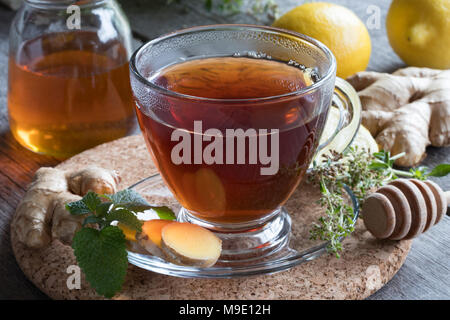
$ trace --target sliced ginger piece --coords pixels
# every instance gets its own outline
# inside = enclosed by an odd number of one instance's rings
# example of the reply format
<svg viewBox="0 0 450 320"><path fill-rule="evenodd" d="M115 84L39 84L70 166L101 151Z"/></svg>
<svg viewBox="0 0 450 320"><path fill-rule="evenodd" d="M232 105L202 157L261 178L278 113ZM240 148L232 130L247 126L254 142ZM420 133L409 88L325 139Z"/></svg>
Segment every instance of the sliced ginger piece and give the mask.
<svg viewBox="0 0 450 320"><path fill-rule="evenodd" d="M161 248L162 236L161 238L162 230L165 226L169 224L173 223L175 222L171 220L155 219L154 219L152 220L145 221L142 227L142 233L151 241L155 244L160 248Z"/></svg>
<svg viewBox="0 0 450 320"><path fill-rule="evenodd" d="M216 263L221 253L222 241L210 231L194 224L175 222L165 226L162 230L162 251L170 262L181 265L186 265L200 267L210 267Z"/></svg>

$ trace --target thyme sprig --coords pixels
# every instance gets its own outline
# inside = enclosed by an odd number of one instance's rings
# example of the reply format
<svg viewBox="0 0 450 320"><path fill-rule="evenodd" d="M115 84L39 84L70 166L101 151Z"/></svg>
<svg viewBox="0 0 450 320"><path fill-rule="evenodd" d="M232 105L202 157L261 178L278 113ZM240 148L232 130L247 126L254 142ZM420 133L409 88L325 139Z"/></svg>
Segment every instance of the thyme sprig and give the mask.
<svg viewBox="0 0 450 320"><path fill-rule="evenodd" d="M401 170L393 168L395 160L403 156L403 153L393 156L387 151L371 153L357 147L351 147L342 154L333 151L322 156L324 161L319 164L314 163L312 171L309 176L310 181L319 185L322 195L319 204L325 208L326 214L314 223L310 231L310 237L314 240L328 241L327 248L328 252L333 253L339 258L342 250L341 239L354 231L354 208L346 203L344 195L344 185L351 189L360 206L368 195L376 189L399 177L413 178L424 180L430 176L441 177L450 173L450 164L440 164L432 170L426 167L412 168L408 171Z"/></svg>

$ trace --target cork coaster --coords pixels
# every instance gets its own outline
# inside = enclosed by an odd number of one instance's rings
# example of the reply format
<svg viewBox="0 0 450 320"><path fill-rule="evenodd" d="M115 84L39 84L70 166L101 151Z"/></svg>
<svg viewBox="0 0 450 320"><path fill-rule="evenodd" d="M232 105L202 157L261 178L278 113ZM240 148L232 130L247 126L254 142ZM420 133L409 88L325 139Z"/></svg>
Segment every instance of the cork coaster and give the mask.
<svg viewBox="0 0 450 320"><path fill-rule="evenodd" d="M304 299L363 299L374 293L390 280L403 264L411 247L411 241L376 240L366 229L360 220L356 226L356 231L343 242L344 251L339 260L332 255L324 255L314 260L275 274L232 279L184 279L157 274L129 265L126 281L121 292L114 299ZM72 249L55 239L48 247L40 250L29 249L17 241L14 230L11 230L11 241L16 260L27 277L41 290L53 299L101 299L89 285L82 276L80 289L67 289L68 278L72 273L68 267L76 264ZM156 172L142 137L138 135L124 138L93 148L71 158L56 167L63 169L76 169L91 164L117 170L122 178L121 187L126 187ZM307 184L302 184L292 197L289 204L309 213L293 215L293 233L307 232L311 222L316 220L324 211L310 200L318 196L318 190Z"/></svg>

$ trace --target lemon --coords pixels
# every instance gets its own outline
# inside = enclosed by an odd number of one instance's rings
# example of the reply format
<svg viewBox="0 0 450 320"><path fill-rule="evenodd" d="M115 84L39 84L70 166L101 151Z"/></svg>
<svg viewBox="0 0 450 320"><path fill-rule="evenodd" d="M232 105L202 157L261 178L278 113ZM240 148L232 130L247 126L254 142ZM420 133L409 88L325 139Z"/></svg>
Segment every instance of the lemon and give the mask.
<svg viewBox="0 0 450 320"><path fill-rule="evenodd" d="M387 15L386 26L388 36L391 46L404 62L411 66L435 68L436 69L445 69L450 68L450 0L393 0Z"/></svg>
<svg viewBox="0 0 450 320"><path fill-rule="evenodd" d="M368 129L361 125L357 134L351 145L353 146L357 146L360 151L363 148L371 153L378 152L379 148L377 143L373 137Z"/></svg>
<svg viewBox="0 0 450 320"><path fill-rule="evenodd" d="M342 6L329 3L319 2L314 2L301 5L288 12L275 21L273 26L290 30L307 35L320 41L326 45L333 53L337 61L337 76L345 78L357 72L365 70L369 62L371 51L371 43L369 34L363 22L350 10Z"/></svg>
<svg viewBox="0 0 450 320"><path fill-rule="evenodd" d="M351 128L346 127L338 133L331 143L317 153L315 160L318 164L323 161L322 153L323 154L329 153L330 149L339 153L343 152L349 145L358 147L358 151L364 149L371 153L380 151L379 150L377 143L370 133L368 129L361 125L355 137L349 133ZM325 127L320 140L320 144L325 143L334 133L338 125L340 118L340 114L339 109L335 107L331 107L329 113Z"/></svg>

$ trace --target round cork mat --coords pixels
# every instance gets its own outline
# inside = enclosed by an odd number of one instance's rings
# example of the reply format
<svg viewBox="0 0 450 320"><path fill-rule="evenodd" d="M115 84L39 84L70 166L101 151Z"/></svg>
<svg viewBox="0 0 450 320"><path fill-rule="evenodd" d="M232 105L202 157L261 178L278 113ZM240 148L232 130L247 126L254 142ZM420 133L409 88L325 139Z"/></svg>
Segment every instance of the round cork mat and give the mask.
<svg viewBox="0 0 450 320"><path fill-rule="evenodd" d="M343 241L344 250L340 259L326 254L314 260L275 274L232 279L187 279L167 276L154 273L130 265L122 291L113 299L292 299L363 299L374 293L392 278L404 262L411 246L411 241L402 241L376 240L365 228L360 220L353 234ZM25 274L37 287L53 299L101 299L82 277L80 289L68 289L67 282L70 275L67 271L68 266L77 264L71 248L55 239L48 247L38 250L28 249L16 240L15 231L11 230L12 247L18 263ZM58 165L59 169L76 169L91 164L117 170L122 178L121 187L124 188L148 176L157 172L141 135L123 138L94 148L77 155ZM316 220L321 212L311 204L312 191L305 185L301 185L301 191L294 194L290 205L295 205L314 212L309 219ZM293 215L293 233L306 232L311 224L305 224L304 215Z"/></svg>

